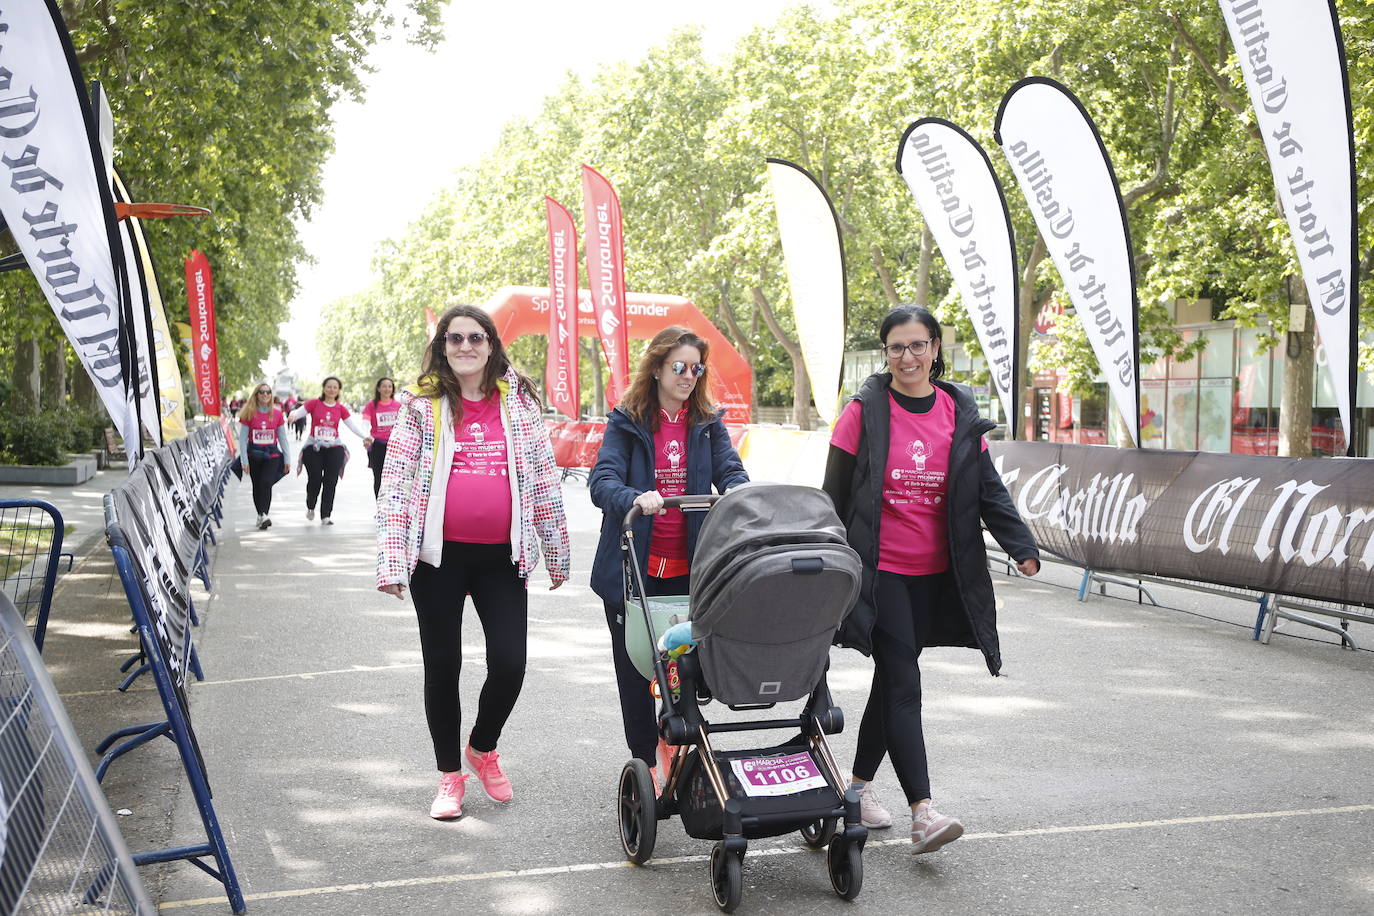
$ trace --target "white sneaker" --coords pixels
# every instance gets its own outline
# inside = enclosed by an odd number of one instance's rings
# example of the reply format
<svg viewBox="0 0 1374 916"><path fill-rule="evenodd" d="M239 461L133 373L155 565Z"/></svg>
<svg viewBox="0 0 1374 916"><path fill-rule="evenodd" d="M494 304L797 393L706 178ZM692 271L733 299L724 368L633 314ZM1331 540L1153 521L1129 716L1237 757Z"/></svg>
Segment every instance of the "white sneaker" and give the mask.
<svg viewBox="0 0 1374 916"><path fill-rule="evenodd" d="M881 829L891 827L893 822L891 815L879 802L876 791L871 782L866 782L858 791L860 805L861 821L864 826L871 829Z"/></svg>
<svg viewBox="0 0 1374 916"><path fill-rule="evenodd" d="M314 520L315 516L315 510L312 508L307 508L306 516L308 520Z"/></svg>
<svg viewBox="0 0 1374 916"><path fill-rule="evenodd" d="M257 527L261 529L264 516L261 512L257 516Z"/></svg>
<svg viewBox="0 0 1374 916"><path fill-rule="evenodd" d="M332 526L334 523L331 518L325 516L322 520L322 524L325 525Z"/></svg>
<svg viewBox="0 0 1374 916"><path fill-rule="evenodd" d="M272 522L269 516L263 514L259 527L264 530L271 527Z"/></svg>

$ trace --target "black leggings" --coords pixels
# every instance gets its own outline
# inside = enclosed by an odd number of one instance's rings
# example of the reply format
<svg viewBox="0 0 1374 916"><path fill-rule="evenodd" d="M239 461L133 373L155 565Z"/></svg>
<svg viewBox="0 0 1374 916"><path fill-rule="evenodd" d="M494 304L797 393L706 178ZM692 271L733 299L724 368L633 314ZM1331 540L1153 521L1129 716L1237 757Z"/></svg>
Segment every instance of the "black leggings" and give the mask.
<svg viewBox="0 0 1374 916"><path fill-rule="evenodd" d="M462 664L462 620L466 598L470 594L484 632L487 675L480 693L477 713L469 743L479 754L494 750L522 688L527 656L528 602L526 584L510 560L511 545L445 542L439 568L420 561L409 584L418 619L424 667L424 703L438 769L446 773L461 769L461 704L458 685Z"/></svg>
<svg viewBox="0 0 1374 916"><path fill-rule="evenodd" d="M945 573L922 576L906 576L879 570L877 574L877 617L872 636L872 654L875 665L872 686L858 734L853 770L856 779L872 780L885 753L889 755L908 802L912 804L931 797L926 748L923 733L919 657L928 637L930 620L935 611Z"/></svg>
<svg viewBox="0 0 1374 916"><path fill-rule="evenodd" d="M623 616L627 608L621 602L603 601L612 641L612 652L626 741L631 754L652 766L656 766L656 752L658 737L655 703L649 689L649 681L642 676L629 658L626 649ZM650 596L667 595L685 595L689 593L690 575L668 578L645 577L645 588ZM636 601L628 609L629 614L643 614Z"/></svg>
<svg viewBox="0 0 1374 916"><path fill-rule="evenodd" d="M372 471L374 479L374 497L379 495L381 479L387 448L387 441L374 439L369 451L369 465Z"/></svg>
<svg viewBox="0 0 1374 916"><path fill-rule="evenodd" d="M282 457L257 457L250 452L248 458L249 472L252 485L253 499L256 511L260 515L269 515L273 487L280 477Z"/></svg>
<svg viewBox="0 0 1374 916"><path fill-rule="evenodd" d="M346 459L346 449L342 445L325 448L305 448L303 455L303 462L307 475L306 504L308 509L314 509L322 487L323 491L320 507L321 518L331 518L336 486Z"/></svg>

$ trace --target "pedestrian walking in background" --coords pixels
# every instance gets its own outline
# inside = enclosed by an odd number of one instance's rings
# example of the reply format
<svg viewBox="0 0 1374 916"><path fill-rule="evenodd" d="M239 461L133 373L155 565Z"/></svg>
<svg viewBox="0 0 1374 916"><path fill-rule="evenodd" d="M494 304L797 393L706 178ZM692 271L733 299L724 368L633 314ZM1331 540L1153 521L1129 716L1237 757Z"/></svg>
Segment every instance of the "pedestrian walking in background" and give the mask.
<svg viewBox="0 0 1374 916"><path fill-rule="evenodd" d="M649 682L636 670L625 648L623 576L620 545L621 525L633 504L648 514L634 523L635 538L650 549L639 555L647 595L684 595L689 593L690 565L703 516L663 507L664 497L725 491L748 481L743 464L709 395L707 373L708 343L685 327L673 325L653 337L622 400L609 414L604 439L588 482L592 501L604 514L591 580L592 589L602 598L612 641L612 651L626 741L630 752L650 766L657 783L666 778L667 750L660 740Z"/></svg>
<svg viewBox="0 0 1374 916"><path fill-rule="evenodd" d="M392 378L384 377L378 380L374 388L374 398L363 407L362 412L371 424L371 434L363 441L369 456L369 466L372 470L374 479L374 498L380 493L381 477L391 430L395 422L399 405L394 398L395 390L395 382Z"/></svg>
<svg viewBox="0 0 1374 916"><path fill-rule="evenodd" d="M246 456L257 517L257 526L261 531L271 526L270 513L273 486L285 475L290 464L284 412L274 402L272 389L264 382L257 387L252 397L239 412L238 442L240 456Z"/></svg>
<svg viewBox="0 0 1374 916"><path fill-rule="evenodd" d="M992 583L988 570L980 519L1024 575L1036 575L1040 566L1034 538L1018 514L990 458L983 435L996 425L980 417L972 394L962 386L939 381L945 366L940 353L942 329L927 309L906 305L890 312L879 329L888 370L870 376L842 412L833 431L823 486L845 524L849 542L864 562L864 578L857 604L837 634L836 642L872 655L875 667L871 691L859 729L852 773L866 827L888 827L892 822L870 785L885 753L889 755L912 812L912 852L928 853L962 836L962 823L933 809L921 710L920 654L934 645L980 648L991 673L997 675L1001 666Z"/></svg>
<svg viewBox="0 0 1374 916"><path fill-rule="evenodd" d="M337 377L330 376L325 379L320 397L308 400L293 412L292 419L301 422L308 417L311 422L310 434L301 451L301 462L307 474L306 505L307 519L314 520L317 500L320 506L320 517L322 525L332 525L332 513L337 483L343 472L348 456L347 449L340 437L340 424L345 425L361 439L367 439L367 432L352 418L350 410L338 400L342 385Z"/></svg>
<svg viewBox="0 0 1374 916"><path fill-rule="evenodd" d="M379 590L402 599L408 584L417 614L424 667L424 707L441 780L429 816L445 820L461 816L468 767L491 799L506 803L514 794L495 749L522 687L527 655L528 581L542 554L554 590L568 578L569 542L557 467L533 382L513 369L489 316L474 305L455 305L444 312L424 356L418 384L403 391L389 441L377 505ZM462 746L459 683L462 661L461 631L466 596L470 594L484 633L487 673L466 748Z"/></svg>

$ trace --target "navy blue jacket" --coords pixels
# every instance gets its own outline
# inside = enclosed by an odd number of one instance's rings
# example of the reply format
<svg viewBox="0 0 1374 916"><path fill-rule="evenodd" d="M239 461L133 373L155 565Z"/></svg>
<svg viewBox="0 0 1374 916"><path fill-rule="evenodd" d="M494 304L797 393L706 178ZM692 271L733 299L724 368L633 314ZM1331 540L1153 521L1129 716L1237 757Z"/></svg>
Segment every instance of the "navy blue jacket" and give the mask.
<svg viewBox="0 0 1374 916"><path fill-rule="evenodd" d="M610 412L603 442L588 482L593 504L603 510L603 522L591 576L591 588L605 600L615 602L624 600L620 538L621 526L637 495L655 489L653 432L617 408ZM719 414L709 421L689 427L687 446L687 493L694 494L721 492L747 482L748 477ZM641 517L633 524L641 575L647 575L648 548L652 531L653 517ZM689 560L694 554L698 533L705 513L689 512L686 516Z"/></svg>

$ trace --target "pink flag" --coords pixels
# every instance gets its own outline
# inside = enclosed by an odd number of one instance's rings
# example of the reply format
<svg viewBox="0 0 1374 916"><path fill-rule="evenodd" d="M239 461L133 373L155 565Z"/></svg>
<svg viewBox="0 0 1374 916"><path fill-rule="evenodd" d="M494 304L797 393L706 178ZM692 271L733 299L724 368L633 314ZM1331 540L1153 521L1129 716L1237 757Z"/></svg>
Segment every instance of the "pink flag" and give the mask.
<svg viewBox="0 0 1374 916"><path fill-rule="evenodd" d="M551 406L572 420L578 420L580 411L577 315L578 291L577 234L572 214L553 198L545 197L549 255L549 325L545 380L545 387Z"/></svg>
<svg viewBox="0 0 1374 916"><path fill-rule="evenodd" d="M626 289L622 216L619 200L611 184L593 168L583 165L583 186L588 280L600 339L610 372L607 394L608 407L619 401L628 386L629 371L625 303Z"/></svg>

